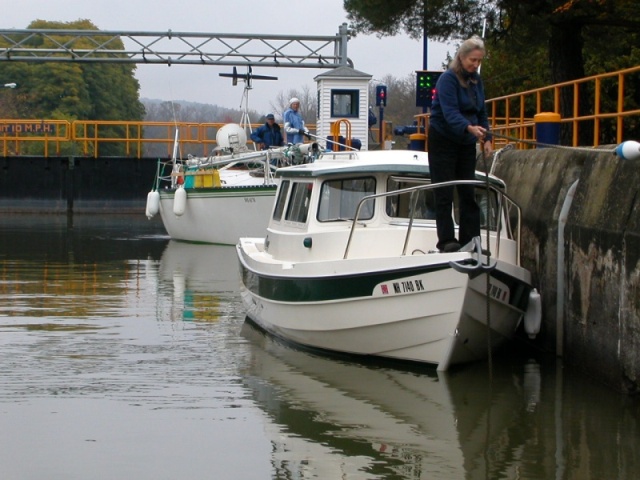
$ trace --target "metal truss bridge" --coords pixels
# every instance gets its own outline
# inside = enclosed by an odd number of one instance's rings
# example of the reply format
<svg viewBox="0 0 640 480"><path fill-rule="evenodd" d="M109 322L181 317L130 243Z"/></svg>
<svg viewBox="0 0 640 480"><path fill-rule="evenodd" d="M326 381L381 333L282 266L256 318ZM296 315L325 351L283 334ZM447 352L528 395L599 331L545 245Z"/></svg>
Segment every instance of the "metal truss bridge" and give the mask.
<svg viewBox="0 0 640 480"><path fill-rule="evenodd" d="M252 34L229 34L173 32L151 32L45 29L0 29L0 62L53 62L166 64L170 66L176 64L231 66L308 68L330 69L351 64L347 56L347 45L349 34L347 24L341 24L337 34L332 36L307 36Z"/></svg>

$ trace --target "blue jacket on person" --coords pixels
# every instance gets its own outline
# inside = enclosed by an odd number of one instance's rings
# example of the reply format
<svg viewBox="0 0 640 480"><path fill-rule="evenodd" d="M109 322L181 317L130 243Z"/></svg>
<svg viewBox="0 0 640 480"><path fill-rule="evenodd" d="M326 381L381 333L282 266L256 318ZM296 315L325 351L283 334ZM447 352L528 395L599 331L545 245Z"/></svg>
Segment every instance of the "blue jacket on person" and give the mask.
<svg viewBox="0 0 640 480"><path fill-rule="evenodd" d="M250 138L257 143L263 143L265 149L271 147L279 147L284 145L284 141L280 126L276 122L271 127L267 121L265 124L259 127L251 133Z"/></svg>
<svg viewBox="0 0 640 480"><path fill-rule="evenodd" d="M287 142L293 144L304 143L304 135L298 132L301 130L308 131L305 126L304 121L299 111L289 108L284 112L283 117L285 131L287 135Z"/></svg>
<svg viewBox="0 0 640 480"><path fill-rule="evenodd" d="M475 144L478 139L466 130L469 125L479 125L489 130L488 116L485 104L485 94L481 78L477 73L471 74L464 72L464 80L468 83L466 88L462 86L458 77L453 70L447 69L439 78L436 84L436 91L432 104L429 125L442 135L459 144Z"/></svg>

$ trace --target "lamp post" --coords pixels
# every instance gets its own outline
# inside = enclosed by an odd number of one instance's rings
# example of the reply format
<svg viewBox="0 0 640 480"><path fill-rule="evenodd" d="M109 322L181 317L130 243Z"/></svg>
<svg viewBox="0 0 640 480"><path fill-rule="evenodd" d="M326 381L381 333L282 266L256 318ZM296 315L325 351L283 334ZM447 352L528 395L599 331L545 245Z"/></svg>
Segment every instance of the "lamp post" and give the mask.
<svg viewBox="0 0 640 480"><path fill-rule="evenodd" d="M15 107L15 99L11 98L11 99L7 98L7 95L0 95L0 118L8 118ZM17 86L17 84L13 82L9 83L0 84L0 88L6 88L15 89ZM13 97L13 95L10 96Z"/></svg>

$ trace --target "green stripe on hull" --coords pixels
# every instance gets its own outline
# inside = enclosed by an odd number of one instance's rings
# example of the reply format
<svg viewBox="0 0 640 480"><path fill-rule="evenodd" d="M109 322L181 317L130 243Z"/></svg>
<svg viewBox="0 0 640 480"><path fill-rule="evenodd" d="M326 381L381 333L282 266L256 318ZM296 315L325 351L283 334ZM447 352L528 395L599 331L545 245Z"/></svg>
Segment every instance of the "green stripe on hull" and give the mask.
<svg viewBox="0 0 640 480"><path fill-rule="evenodd" d="M319 302L355 298L370 297L374 292L374 287L384 282L390 282L398 279L437 272L451 268L448 263L421 267L417 267L394 271L379 271L352 275L311 278L287 278L262 275L249 271L245 266L241 264L241 274L243 283L254 295L274 301L291 302ZM509 287L511 294L509 300L509 304L523 312L527 309L529 294L532 288L530 285L503 272L494 269L490 275Z"/></svg>
<svg viewBox="0 0 640 480"><path fill-rule="evenodd" d="M371 296L375 286L383 282L448 269L448 263L433 266L413 268L395 271L382 271L350 275L313 278L288 278L264 276L255 273L242 266L242 279L245 286L256 295L275 301L294 302L318 302Z"/></svg>
<svg viewBox="0 0 640 480"><path fill-rule="evenodd" d="M234 187L210 188L186 189L188 199L189 198L214 198L235 197L258 196L275 196L275 194L277 187L273 186L258 187L254 186L248 187ZM173 198L175 195L175 190L160 190L159 192L161 198Z"/></svg>

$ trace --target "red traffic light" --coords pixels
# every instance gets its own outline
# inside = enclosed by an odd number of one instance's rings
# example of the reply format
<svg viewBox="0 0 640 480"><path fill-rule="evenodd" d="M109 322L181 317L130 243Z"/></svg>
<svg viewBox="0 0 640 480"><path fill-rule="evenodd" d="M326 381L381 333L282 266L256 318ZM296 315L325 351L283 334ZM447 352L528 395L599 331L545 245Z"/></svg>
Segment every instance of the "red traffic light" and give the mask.
<svg viewBox="0 0 640 480"><path fill-rule="evenodd" d="M387 86L385 85L379 85L377 86L376 87L376 106L386 106L386 100Z"/></svg>

